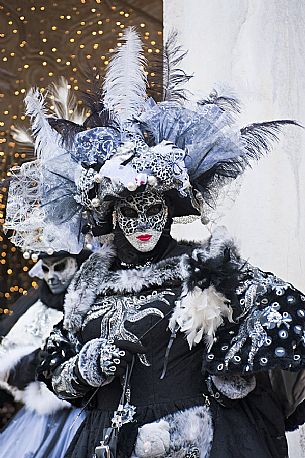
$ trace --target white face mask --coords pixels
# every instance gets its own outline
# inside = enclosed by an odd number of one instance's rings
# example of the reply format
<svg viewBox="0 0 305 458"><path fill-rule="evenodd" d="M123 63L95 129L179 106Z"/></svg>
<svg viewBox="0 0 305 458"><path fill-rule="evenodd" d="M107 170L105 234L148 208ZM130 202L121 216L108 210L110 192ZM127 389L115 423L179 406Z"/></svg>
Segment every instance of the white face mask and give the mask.
<svg viewBox="0 0 305 458"><path fill-rule="evenodd" d="M161 236L167 221L168 214L168 210L163 196L159 194L148 191L134 196L130 196L125 199L121 199L116 205L117 219L119 226L130 244L140 252L149 252L155 247Z"/></svg>
<svg viewBox="0 0 305 458"><path fill-rule="evenodd" d="M69 285L73 277L77 270L77 263L75 258L69 256L59 259L55 257L43 259L41 269L42 267L45 282L47 283L50 290L53 294L59 294L65 291Z"/></svg>

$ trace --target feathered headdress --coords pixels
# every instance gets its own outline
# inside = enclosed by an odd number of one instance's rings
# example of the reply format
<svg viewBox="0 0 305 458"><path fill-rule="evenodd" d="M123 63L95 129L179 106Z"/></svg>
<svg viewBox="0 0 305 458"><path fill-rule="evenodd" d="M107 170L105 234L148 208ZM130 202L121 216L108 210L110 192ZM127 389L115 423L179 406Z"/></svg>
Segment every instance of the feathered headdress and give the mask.
<svg viewBox="0 0 305 458"><path fill-rule="evenodd" d="M164 45L163 56L163 92L160 103L147 96L146 63L143 53L141 40L133 27L124 32L122 44L116 51L109 65L103 85L95 93L87 95L87 107L92 113L84 120L84 112L77 112L76 119L71 118L71 98L64 89L52 91L53 112L47 108L45 99L39 91L31 90L25 99L28 115L31 119L37 159L34 164L24 164L14 178L8 208L7 226L15 231L14 240L17 245L30 250L39 249L39 245L28 238L28 233L35 233L50 249L77 252L82 248L86 232L95 236L107 234L112 231L112 211L115 200L132 193L154 188L168 196L173 217L197 215L204 220L206 206L213 206L218 192L225 184L241 175L252 160L260 158L270 147L284 125L297 123L290 120L281 120L252 124L241 129L235 123L234 118L239 112L238 102L233 98L218 95L215 91L206 99L191 102L184 85L191 77L178 67L185 54L176 41L176 33L172 34Z"/></svg>

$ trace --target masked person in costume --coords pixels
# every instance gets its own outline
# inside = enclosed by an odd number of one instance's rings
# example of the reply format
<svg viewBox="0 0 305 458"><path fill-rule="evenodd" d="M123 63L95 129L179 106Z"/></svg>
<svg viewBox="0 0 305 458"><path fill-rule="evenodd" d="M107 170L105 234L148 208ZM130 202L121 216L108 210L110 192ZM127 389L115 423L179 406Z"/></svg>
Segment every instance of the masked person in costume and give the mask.
<svg viewBox="0 0 305 458"><path fill-rule="evenodd" d="M74 434L84 417L82 414L77 420L78 409L71 409L71 405L67 402L59 400L44 384L36 380L36 369L40 362L41 354L41 348L52 329L63 317L63 303L66 290L81 263L88 258L90 252L83 250L78 256L71 256L67 253L57 253L51 256L41 257L41 267L44 278L39 287L37 301L21 316L3 339L0 346L0 386L13 394L16 401L22 402L25 406L11 420L6 427L0 434L0 456L4 458L20 456L57 457L63 456ZM76 424L69 430L74 420Z"/></svg>
<svg viewBox="0 0 305 458"><path fill-rule="evenodd" d="M96 237L102 238L104 245L85 262L72 281L66 298L63 324L52 331L46 346L49 364L43 363L43 377L59 397L72 402L85 401L88 413L66 453L66 457L170 457L253 458L286 457L285 416L271 384L268 371L277 367L299 372L304 365L305 297L291 285L270 273L265 273L242 259L234 243L223 228L219 228L204 243L178 242L169 235L173 220L198 216L204 222L223 185L238 177L253 158L257 158L267 150L282 126L294 121L275 121L255 124L239 129L234 122L235 100L214 95L205 100L191 103L181 85L189 77L177 67L183 54L172 36L164 47L163 101L157 103L146 95L146 74L141 42L133 28L124 33L124 41L109 65L103 87L91 105L91 115L83 125L72 124L48 115L43 96L32 90L26 98L27 113L32 118L38 161L33 168L24 165L19 178L23 191L28 177L37 177L37 200L43 203L40 231L52 246L62 249L69 243L76 251ZM29 202L28 217L32 222L40 210ZM61 355L61 347L70 351L69 357Z"/></svg>

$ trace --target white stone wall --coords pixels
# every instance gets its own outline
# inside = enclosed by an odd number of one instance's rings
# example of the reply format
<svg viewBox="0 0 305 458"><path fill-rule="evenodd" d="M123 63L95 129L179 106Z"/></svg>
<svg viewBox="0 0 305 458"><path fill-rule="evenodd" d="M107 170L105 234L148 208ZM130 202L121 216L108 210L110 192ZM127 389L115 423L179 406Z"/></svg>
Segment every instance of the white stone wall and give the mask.
<svg viewBox="0 0 305 458"><path fill-rule="evenodd" d="M232 89L242 102L241 124L273 119L296 119L305 125L305 2L296 0L164 0L164 22L165 34L174 27L179 31L182 44L189 52L185 60L185 69L195 75L188 86L195 92L200 92L205 95L216 86L224 85ZM240 240L242 251L253 263L274 271L279 275L290 280L300 288L305 288L305 135L301 129L288 127L270 154L245 174L240 195L225 221L229 229ZM195 230L194 236L201 237L202 228Z"/></svg>
<svg viewBox="0 0 305 458"><path fill-rule="evenodd" d="M185 60L184 68L195 75L189 85L192 91L206 95L213 87L225 86L230 88L242 102L241 124L274 119L295 119L305 126L305 2L301 0L164 0L164 22L165 36L173 27L179 31L181 43L189 52ZM269 155L245 174L241 188L241 193L223 221L234 236L239 240L243 256L265 270L270 270L295 284L299 288L305 291L305 133L300 129L290 127L285 129L280 141ZM192 238L204 238L208 231L195 222L192 227ZM176 227L173 232L179 236L190 237L190 230L185 227ZM291 447L290 457L299 458L301 453L295 442Z"/></svg>

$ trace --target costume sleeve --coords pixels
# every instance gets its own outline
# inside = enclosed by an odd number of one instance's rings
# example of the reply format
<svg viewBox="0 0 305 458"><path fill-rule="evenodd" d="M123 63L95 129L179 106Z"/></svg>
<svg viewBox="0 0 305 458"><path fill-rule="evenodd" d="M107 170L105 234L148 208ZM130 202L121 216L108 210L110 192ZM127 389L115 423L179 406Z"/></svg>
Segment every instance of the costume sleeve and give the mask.
<svg viewBox="0 0 305 458"><path fill-rule="evenodd" d="M213 345L205 356L204 367L210 374L219 375L229 373L249 374L255 372L264 371L276 368L293 371L297 371L305 366L305 296L290 284L278 278L271 273L262 271L244 262L240 268L238 284L231 302L233 313L233 319L231 324L228 320L221 326L217 330Z"/></svg>
<svg viewBox="0 0 305 458"><path fill-rule="evenodd" d="M305 423L305 370L303 369L296 372L293 372L277 368L269 371L269 376L272 388L280 402L286 417L286 430L291 431L296 429L301 425Z"/></svg>
<svg viewBox="0 0 305 458"><path fill-rule="evenodd" d="M84 397L95 388L111 382L112 378L106 376L102 373L99 362L101 349L104 344L104 339L93 339L84 345L81 344L77 337L63 329L62 324L54 328L45 346L43 359L38 370L40 380L44 381L57 395L60 399L67 399L71 400Z"/></svg>

